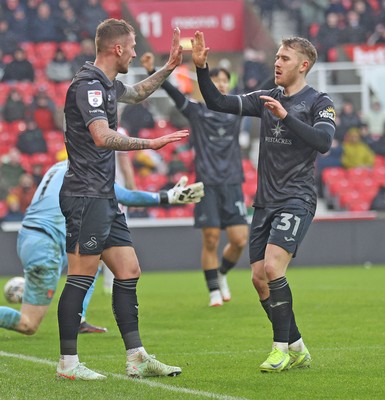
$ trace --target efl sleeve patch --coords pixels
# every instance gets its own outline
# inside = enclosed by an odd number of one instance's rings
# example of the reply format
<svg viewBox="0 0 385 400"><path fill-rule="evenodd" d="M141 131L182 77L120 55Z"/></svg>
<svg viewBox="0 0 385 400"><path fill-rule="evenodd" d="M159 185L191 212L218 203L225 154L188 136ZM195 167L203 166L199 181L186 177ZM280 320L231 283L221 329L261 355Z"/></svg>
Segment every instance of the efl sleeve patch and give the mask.
<svg viewBox="0 0 385 400"><path fill-rule="evenodd" d="M89 90L87 91L88 97L88 103L93 107L99 107L103 102L102 91L98 90Z"/></svg>

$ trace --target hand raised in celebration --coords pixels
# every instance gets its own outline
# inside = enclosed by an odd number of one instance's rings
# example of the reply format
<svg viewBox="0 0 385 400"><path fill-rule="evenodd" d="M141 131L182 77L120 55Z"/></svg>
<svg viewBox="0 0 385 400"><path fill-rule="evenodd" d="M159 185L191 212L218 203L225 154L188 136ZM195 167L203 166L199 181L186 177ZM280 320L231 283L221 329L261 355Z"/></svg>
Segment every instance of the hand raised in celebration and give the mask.
<svg viewBox="0 0 385 400"><path fill-rule="evenodd" d="M208 47L205 47L205 41L203 32L197 31L196 31L193 39L191 39L192 51L192 58L194 63L196 67L201 68L205 68L206 66L209 49Z"/></svg>
<svg viewBox="0 0 385 400"><path fill-rule="evenodd" d="M182 54L183 48L180 44L180 30L178 27L174 29L173 33L172 44L169 58L166 64L166 69L169 70L173 70L179 65L182 63Z"/></svg>

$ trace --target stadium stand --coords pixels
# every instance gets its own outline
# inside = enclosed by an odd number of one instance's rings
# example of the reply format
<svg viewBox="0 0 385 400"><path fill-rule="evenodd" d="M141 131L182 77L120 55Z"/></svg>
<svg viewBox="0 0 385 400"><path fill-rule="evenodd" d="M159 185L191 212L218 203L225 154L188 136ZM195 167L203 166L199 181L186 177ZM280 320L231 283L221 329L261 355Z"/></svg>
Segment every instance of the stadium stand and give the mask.
<svg viewBox="0 0 385 400"><path fill-rule="evenodd" d="M338 20L332 35L337 35L336 46L328 48L324 61L338 61L341 54L338 46L344 45L341 38L349 37L344 31L349 29L349 19L358 17L358 23L364 31L364 40L361 44L376 42L381 44L381 38L374 37L378 31L379 24L385 24L385 1L371 0L366 2L348 1L338 2L341 6L337 11L331 2L324 2L316 7L316 18L314 12L315 2L309 2L303 7L293 9L294 2L282 0L272 0L268 2L260 0L250 0L258 14L264 16L262 23L268 22L272 36L275 29L287 29L288 25L274 27L275 13L286 13L285 21L289 23L295 20L293 33L306 36L316 44L321 52L322 40L319 39L320 34L329 28L325 26L329 13L336 13ZM30 107L35 96L42 88L53 101L60 115L64 105L65 97L70 81L55 83L49 80L46 75L46 67L53 58L57 49L61 48L70 62L81 53L81 41L85 39L94 39L81 30L73 35L66 33L62 38L78 38L74 41L61 40L57 41L26 41L25 38L17 44L24 50L27 59L32 65L35 73L34 82L16 81L0 82L0 109L2 110L10 90L16 88L21 94L23 101ZM322 182L325 200L329 208L340 210L360 211L369 209L371 200L380 186L385 186L385 157L377 154L373 168L361 169L326 168L322 173ZM63 151L64 141L60 126L50 126L43 130L43 135L47 145L47 153L31 156L23 155L21 162L26 171L32 171L32 166L38 163L42 165L44 170L57 160L58 153ZM16 144L18 135L26 129L25 120L7 122L0 116L0 157L6 156ZM172 158L173 152L178 151L179 158L186 166L190 180L194 179L193 152L186 147L187 142L180 147L171 145L161 149L159 153L167 164ZM243 187L247 207L251 207L257 184L257 172L255 166L249 159L249 154L245 154L244 166L245 180ZM176 130L168 120L158 120L153 128L144 128L139 131L138 136L142 138L153 138ZM166 175L157 172L144 178L138 178L138 187L148 190L155 190L168 180ZM148 215L158 218L192 215L192 207L180 207L174 211L161 209L149 210ZM109 17L122 18L122 0L101 0L100 3ZM52 14L61 21L63 11L61 2L50 2L53 6ZM84 11L84 3L70 2L80 21ZM3 63L9 63L12 59L12 52L1 48L2 43L7 44L0 40L0 49L5 54L2 58ZM0 207L0 221L8 205L3 203ZM357 3L365 3L364 9ZM242 93L242 85L236 89ZM242 75L237 81L242 83ZM32 14L26 12L27 18Z"/></svg>

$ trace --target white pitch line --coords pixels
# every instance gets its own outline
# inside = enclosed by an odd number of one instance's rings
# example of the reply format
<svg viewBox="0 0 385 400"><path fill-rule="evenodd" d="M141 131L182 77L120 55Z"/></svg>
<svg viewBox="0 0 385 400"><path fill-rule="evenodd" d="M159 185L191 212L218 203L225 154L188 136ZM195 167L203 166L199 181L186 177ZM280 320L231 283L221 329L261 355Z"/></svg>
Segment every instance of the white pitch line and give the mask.
<svg viewBox="0 0 385 400"><path fill-rule="evenodd" d="M188 394L205 397L212 399L223 400L248 400L247 398L224 395L219 394L210 392L197 390L174 386L168 384L164 384L154 381L143 379L130 379L125 375L112 373L108 373L101 371L97 371L103 374L108 375L114 378L119 379L128 380L133 383L146 385L151 387L160 388L169 391ZM26 361L52 366L56 366L57 363L47 359L43 359L32 356L27 356L27 355L11 353L0 351L0 357L5 357L14 358Z"/></svg>

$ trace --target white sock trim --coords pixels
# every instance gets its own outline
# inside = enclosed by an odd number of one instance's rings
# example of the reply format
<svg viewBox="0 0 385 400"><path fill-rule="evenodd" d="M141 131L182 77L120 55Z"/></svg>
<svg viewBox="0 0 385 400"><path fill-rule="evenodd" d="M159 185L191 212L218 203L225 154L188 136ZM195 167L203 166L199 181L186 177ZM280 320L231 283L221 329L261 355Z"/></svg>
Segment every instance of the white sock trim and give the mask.
<svg viewBox="0 0 385 400"><path fill-rule="evenodd" d="M277 348L286 353L288 353L288 343L278 342L273 342L273 348Z"/></svg>
<svg viewBox="0 0 385 400"><path fill-rule="evenodd" d="M290 344L289 346L289 350L300 352L303 352L305 350L305 346L302 338L301 338L296 341Z"/></svg>
<svg viewBox="0 0 385 400"><path fill-rule="evenodd" d="M59 361L61 369L66 370L68 370L74 368L79 362L79 358L77 354L75 355L61 355L60 357L60 361Z"/></svg>
<svg viewBox="0 0 385 400"><path fill-rule="evenodd" d="M136 348L128 349L126 353L128 358L133 356L137 353L139 352L143 354L144 355L148 355L146 351L143 346Z"/></svg>

